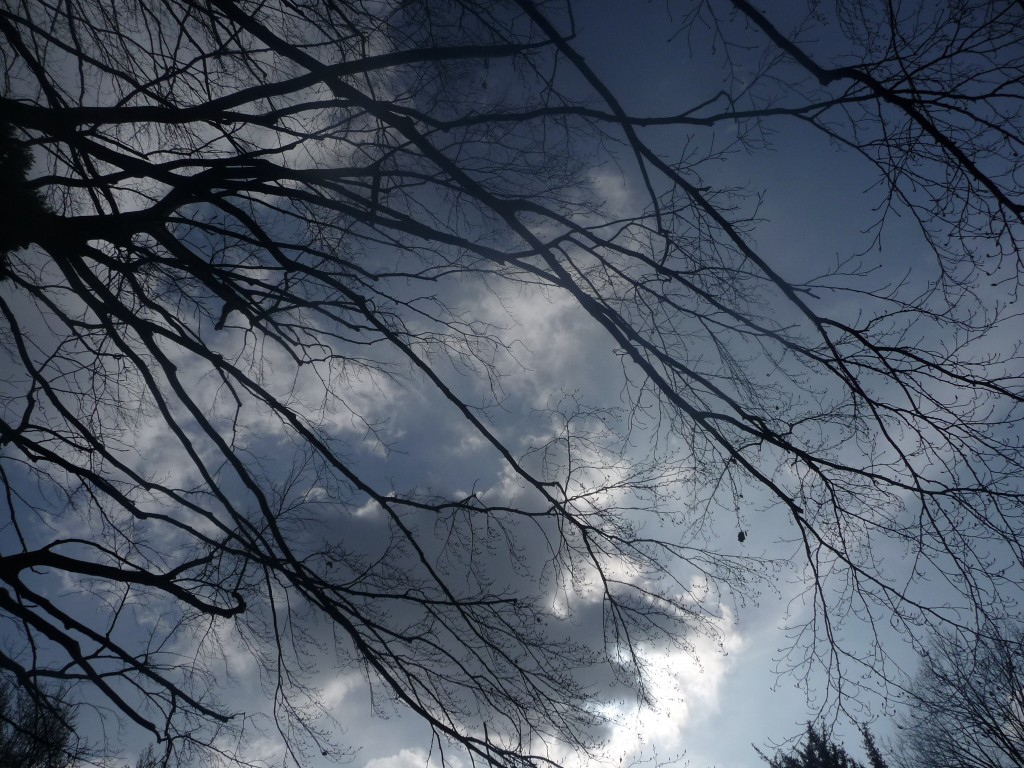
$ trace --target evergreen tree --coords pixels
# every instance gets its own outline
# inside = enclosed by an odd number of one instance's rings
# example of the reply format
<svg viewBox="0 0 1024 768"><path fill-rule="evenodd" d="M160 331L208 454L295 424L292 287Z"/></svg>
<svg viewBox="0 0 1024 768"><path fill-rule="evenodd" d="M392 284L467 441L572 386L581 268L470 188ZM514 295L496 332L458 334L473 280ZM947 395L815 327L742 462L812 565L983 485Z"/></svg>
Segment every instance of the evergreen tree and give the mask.
<svg viewBox="0 0 1024 768"><path fill-rule="evenodd" d="M778 751L774 757L770 757L760 750L756 751L771 768L888 768L874 739L866 728L862 729L863 746L868 758L867 765L852 758L843 746L832 741L823 727L817 727L810 722L807 727L807 735L803 745L790 755Z"/></svg>
<svg viewBox="0 0 1024 768"><path fill-rule="evenodd" d="M0 112L0 198L3 202L3 209L6 222L0 229L0 280L4 277L10 252L31 245L33 228L38 226L42 216L49 212L40 194L29 187L26 180L33 163L31 154L23 142L19 141L12 126Z"/></svg>

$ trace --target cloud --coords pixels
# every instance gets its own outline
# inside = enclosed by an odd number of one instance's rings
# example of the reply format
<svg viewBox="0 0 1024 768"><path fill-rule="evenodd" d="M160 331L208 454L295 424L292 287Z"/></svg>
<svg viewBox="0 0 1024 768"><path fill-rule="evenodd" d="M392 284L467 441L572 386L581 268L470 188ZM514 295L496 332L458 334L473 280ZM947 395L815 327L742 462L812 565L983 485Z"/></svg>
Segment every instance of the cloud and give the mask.
<svg viewBox="0 0 1024 768"><path fill-rule="evenodd" d="M331 710L335 710L356 690L365 686L365 682L360 675L339 675L322 686L322 698L324 706Z"/></svg>
<svg viewBox="0 0 1024 768"><path fill-rule="evenodd" d="M397 753L388 757L371 759L364 764L364 768L439 768L442 764L440 757L434 753L428 753L420 749L403 749ZM462 761L446 753L444 765L448 768L460 768L464 765Z"/></svg>
<svg viewBox="0 0 1024 768"><path fill-rule="evenodd" d="M619 172L613 172L606 168L596 168L590 171L589 180L595 197L599 200L603 201L607 214L606 218L612 219L634 213L640 200L633 192L623 173Z"/></svg>
<svg viewBox="0 0 1024 768"><path fill-rule="evenodd" d="M652 651L647 655L654 706L620 706L614 714L614 723L605 753L611 758L621 757L624 765L651 755L653 748L660 755L676 754L685 750L689 735L695 726L716 715L720 710L724 683L737 658L745 649L746 642L729 616L719 622L721 633L720 644L706 635L693 638L694 651L671 648Z"/></svg>

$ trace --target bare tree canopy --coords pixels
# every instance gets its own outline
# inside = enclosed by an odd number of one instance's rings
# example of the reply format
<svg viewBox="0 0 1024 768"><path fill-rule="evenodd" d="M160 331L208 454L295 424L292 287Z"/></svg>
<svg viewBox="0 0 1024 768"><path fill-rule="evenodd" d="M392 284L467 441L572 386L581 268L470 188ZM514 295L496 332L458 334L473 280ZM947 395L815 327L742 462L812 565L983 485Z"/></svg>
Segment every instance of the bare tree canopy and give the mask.
<svg viewBox="0 0 1024 768"><path fill-rule="evenodd" d="M593 749L603 713L596 681L634 688L646 698L645 650L718 632L727 607L755 597L779 564L758 554L768 541L792 541L808 604L785 664L828 674L827 705L840 706L894 674L883 636L892 628L910 638L942 625L969 636L1009 609L1024 582L1021 326L1017 308L1024 218L1024 4L1009 1L813 2L799 18L737 0L638 5L637 14L657 13L676 73L659 111L638 113L631 90L583 49L587 6L525 0L2 0L3 196L15 213L3 232L0 288L2 536L0 540L0 666L28 689L59 685L172 744L242 759L246 734L276 729L291 762L341 753L320 692L323 673L361 670L377 701L393 701L428 724L441 753L452 743L483 765L536 765ZM872 186L850 189L851 216L883 252L881 272L860 246L785 264L772 251L759 195L722 171L768 153L788 135L823 138L860 162ZM515 400L506 385L524 370L543 378L544 346L575 332L587 335L586 363L612 396L600 400L553 383L541 410ZM258 668L270 720L226 704L231 658L240 653ZM576 325L519 336L528 302L571 307ZM388 419L399 401L444 424L427 444ZM914 270L882 243L894 218L917 223ZM596 613L597 640L573 628ZM850 626L867 627L875 642L851 639ZM482 478L469 454L498 468ZM607 176L632 191L614 199Z"/></svg>
<svg viewBox="0 0 1024 768"><path fill-rule="evenodd" d="M40 695L39 691L28 692L20 690L4 677L0 677L0 768L70 768L89 754L84 744L76 737L74 711L60 696Z"/></svg>
<svg viewBox="0 0 1024 768"><path fill-rule="evenodd" d="M966 768L1021 768L1024 763L1024 649L1019 624L1011 622L989 628L980 640L956 635L950 632L939 634L921 658L921 668L907 695L907 710L898 720L896 764L902 768L940 768L951 765Z"/></svg>

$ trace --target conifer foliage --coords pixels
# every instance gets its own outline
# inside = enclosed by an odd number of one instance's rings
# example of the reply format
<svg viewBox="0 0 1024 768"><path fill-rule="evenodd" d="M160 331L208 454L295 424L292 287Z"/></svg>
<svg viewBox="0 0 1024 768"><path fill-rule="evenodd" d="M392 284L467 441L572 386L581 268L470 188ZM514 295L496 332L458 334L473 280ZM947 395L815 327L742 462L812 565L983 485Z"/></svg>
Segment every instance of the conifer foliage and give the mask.
<svg viewBox="0 0 1024 768"><path fill-rule="evenodd" d="M769 757L758 749L758 753L771 768L889 768L868 729L862 729L863 748L867 756L867 763L859 761L850 756L844 746L831 740L824 727L808 723L806 737L801 746L789 755L778 751L774 757Z"/></svg>

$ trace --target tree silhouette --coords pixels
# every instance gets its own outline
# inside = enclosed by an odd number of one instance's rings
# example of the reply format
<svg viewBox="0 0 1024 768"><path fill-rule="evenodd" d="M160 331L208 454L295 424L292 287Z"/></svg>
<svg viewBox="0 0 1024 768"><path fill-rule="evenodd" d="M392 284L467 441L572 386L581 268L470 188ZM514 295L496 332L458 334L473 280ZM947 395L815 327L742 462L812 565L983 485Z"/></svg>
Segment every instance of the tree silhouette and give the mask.
<svg viewBox="0 0 1024 768"><path fill-rule="evenodd" d="M2 240L0 476L6 515L0 553L1 665L29 690L67 681L159 740L233 756L253 719L224 702L226 660L237 645L256 668L288 760L337 752L318 686L325 669L361 670L376 700L392 700L430 725L438 749L452 742L486 765L526 765L550 760L550 743L591 751L601 719L591 683L605 673L647 698L644 649L719 631L722 601L753 597L775 571L750 545L782 537L796 543L811 611L788 659L796 670L824 669L836 707L889 671L883 628L916 636L938 625L973 634L1021 588L1021 369L1012 322L1021 269L1023 21L1020 2L820 3L801 25L738 0L690 3L670 17L673 62L699 61L684 79L711 84L658 114L638 113L579 44L583 9L557 2L310 0L7 0L0 9L4 192L17 214ZM709 165L772 149L773 136L792 130L823 137L861 159L877 182L863 209L879 240L893 216L916 221L928 279L879 280L854 254L813 274L786 266L759 244L758 196L719 177ZM515 335L517 297L568 305L595 342L587 354L616 385L620 410L569 391L513 432L504 382L529 356ZM436 482L392 471L445 454L452 476L461 466L446 441L464 444L502 470ZM448 424L431 445L407 442L386 408L406 397ZM635 195L616 204L595 180L595 169L617 169ZM600 605L598 644L572 631L573 614ZM846 638L844 625L858 622L878 631L871 649ZM920 586L924 577L944 583L941 597Z"/></svg>
<svg viewBox="0 0 1024 768"><path fill-rule="evenodd" d="M1024 765L1024 683L1021 666L1023 660L1021 635L1014 622L992 624L981 639L968 639L947 633L937 636L921 659L921 666L907 696L907 711L898 718L897 765L907 768L935 768L948 765L984 768L1015 768Z"/></svg>
<svg viewBox="0 0 1024 768"><path fill-rule="evenodd" d="M69 768L86 755L86 750L75 735L74 714L70 706L60 697L31 695L2 680L0 684L0 768Z"/></svg>
<svg viewBox="0 0 1024 768"><path fill-rule="evenodd" d="M758 754L772 768L864 768L864 764L850 757L843 745L833 743L823 728L816 727L812 724L808 724L804 743L791 754L785 754L780 751L770 758L758 749ZM888 768L880 753L870 732L864 729L862 733L864 748L868 756L869 768Z"/></svg>
<svg viewBox="0 0 1024 768"><path fill-rule="evenodd" d="M45 204L38 193L28 188L27 179L32 164L30 154L23 145L16 140L12 126L0 117L0 192L5 202L6 223L0 234L0 280L4 276L10 252L32 244L32 226L45 212Z"/></svg>

